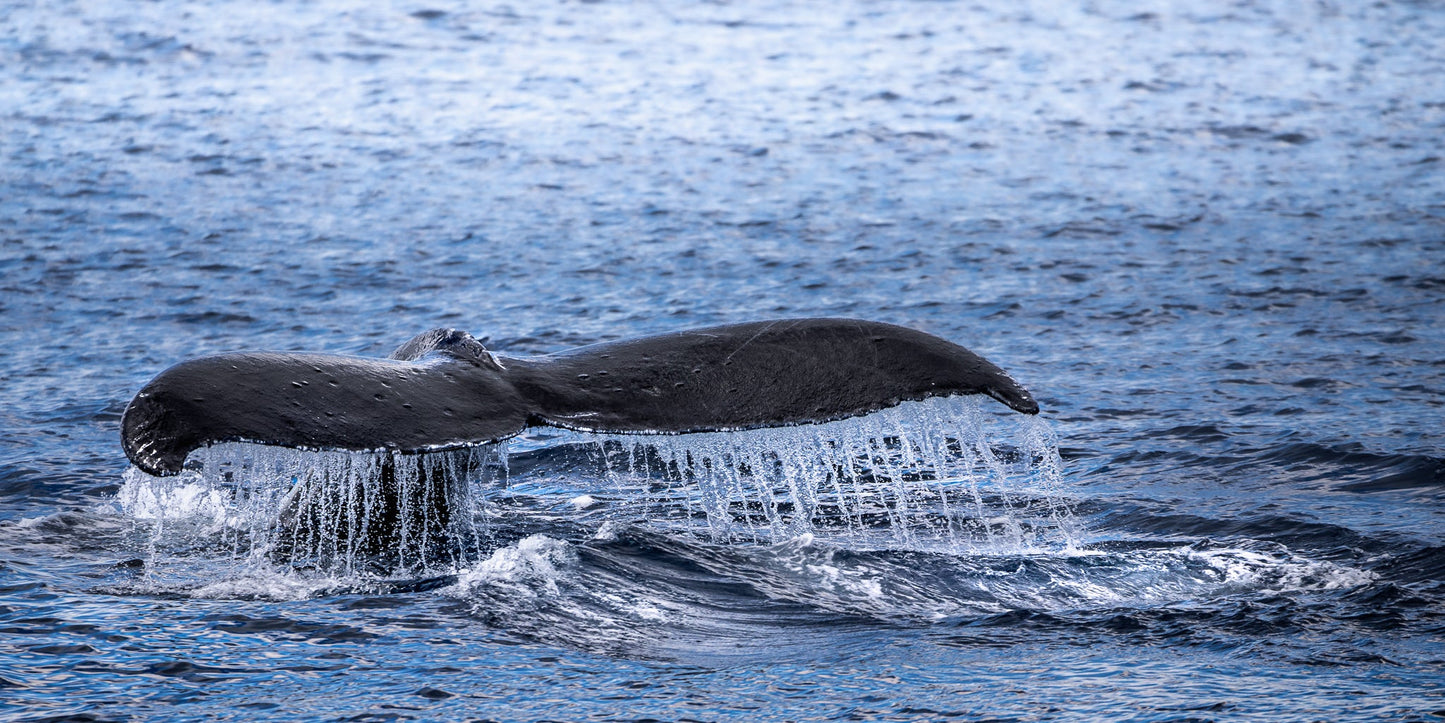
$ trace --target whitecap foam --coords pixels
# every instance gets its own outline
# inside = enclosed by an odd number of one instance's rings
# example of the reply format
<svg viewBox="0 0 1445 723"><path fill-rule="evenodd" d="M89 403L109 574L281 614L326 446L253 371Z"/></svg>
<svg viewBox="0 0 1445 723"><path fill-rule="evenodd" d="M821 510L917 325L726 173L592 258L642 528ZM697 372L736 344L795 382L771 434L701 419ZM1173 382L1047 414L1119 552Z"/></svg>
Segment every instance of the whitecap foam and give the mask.
<svg viewBox="0 0 1445 723"><path fill-rule="evenodd" d="M349 589L355 582L346 578L325 576L316 577L275 569L256 568L237 577L228 577L185 590L185 594L194 599L264 600L281 602L307 600L337 590Z"/></svg>
<svg viewBox="0 0 1445 723"><path fill-rule="evenodd" d="M533 600L556 597L560 594L559 583L561 576L559 569L575 561L575 551L568 543L540 534L530 536L513 545L509 545L496 550L486 559L459 574L456 584L449 589L449 594L468 599L503 597L514 603L520 600Z"/></svg>

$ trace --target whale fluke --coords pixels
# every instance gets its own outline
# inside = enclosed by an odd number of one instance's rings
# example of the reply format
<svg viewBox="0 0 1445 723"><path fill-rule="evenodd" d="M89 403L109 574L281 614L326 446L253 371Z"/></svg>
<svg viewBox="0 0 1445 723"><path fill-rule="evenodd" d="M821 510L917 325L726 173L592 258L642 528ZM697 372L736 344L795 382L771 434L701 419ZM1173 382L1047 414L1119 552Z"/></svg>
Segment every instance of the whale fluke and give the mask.
<svg viewBox="0 0 1445 723"><path fill-rule="evenodd" d="M415 453L500 441L537 424L589 431L628 433L683 433L797 425L833 421L935 396L985 394L1026 415L1039 412L1032 396L1001 369L961 346L922 332L883 323L846 319L797 319L727 325L593 345L535 358L496 356L466 332L442 328L417 335L386 359L317 354L253 352L223 354L184 362L162 372L134 397L121 420L124 452L136 466L153 475L177 474L192 450L221 442L247 442L303 449L380 450Z"/></svg>

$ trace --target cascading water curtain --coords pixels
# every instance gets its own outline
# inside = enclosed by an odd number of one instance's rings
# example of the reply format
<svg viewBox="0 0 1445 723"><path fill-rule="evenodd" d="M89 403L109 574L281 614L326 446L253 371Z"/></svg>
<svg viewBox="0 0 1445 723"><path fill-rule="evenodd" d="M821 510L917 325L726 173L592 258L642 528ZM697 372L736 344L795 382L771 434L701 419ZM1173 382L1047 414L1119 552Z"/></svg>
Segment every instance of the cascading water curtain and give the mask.
<svg viewBox="0 0 1445 723"><path fill-rule="evenodd" d="M1069 500L1056 440L1043 420L1007 418L996 425L972 398L951 398L909 403L861 418L825 424L737 432L676 435L602 435L595 442L607 479L622 494L643 497L651 512L676 524L699 526L714 541L778 542L804 533L842 536L853 546L936 546L997 550L1073 546L1080 531Z"/></svg>
<svg viewBox="0 0 1445 723"><path fill-rule="evenodd" d="M486 489L505 476L505 445L489 445L413 456L392 453L309 452L246 444L222 444L193 453L188 470L174 477L157 478L129 469L118 500L145 540L153 563L173 551L234 559L250 565L282 565L340 576L413 574L459 565L482 550L485 532L478 523Z"/></svg>
<svg viewBox="0 0 1445 723"><path fill-rule="evenodd" d="M602 463L602 479L571 481L609 486L626 501L614 513L632 521L683 529L721 543L775 543L808 534L839 538L854 549L891 548L997 552L1072 547L1079 536L1054 435L1043 420L988 415L971 397L909 403L860 418L825 424L737 432L676 435L582 435ZM197 555L341 576L394 577L455 569L488 552L485 507L489 494L507 483L507 446L503 443L429 454L307 452L244 444L215 445L193 455L189 469L177 477L157 478L130 469L119 500L145 539L151 561Z"/></svg>

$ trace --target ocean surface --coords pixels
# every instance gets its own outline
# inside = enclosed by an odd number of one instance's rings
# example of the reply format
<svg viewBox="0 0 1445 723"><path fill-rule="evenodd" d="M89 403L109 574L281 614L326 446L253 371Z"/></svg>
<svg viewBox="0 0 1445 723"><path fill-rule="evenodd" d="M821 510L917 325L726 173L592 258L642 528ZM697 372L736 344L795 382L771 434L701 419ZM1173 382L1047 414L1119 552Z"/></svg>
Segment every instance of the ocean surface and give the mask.
<svg viewBox="0 0 1445 723"><path fill-rule="evenodd" d="M1226 1L660 2L16 2L0 4L0 720L993 721L1434 720L1445 716L1445 10L1439 2ZM162 481L130 468L119 444L119 418L136 390L170 364L205 354L258 348L380 356L432 326L465 328L499 353L526 355L711 324L796 316L856 317L901 324L963 344L1005 368L1040 400L1042 415L1026 419L987 399L938 400L834 424L733 434L619 438L537 428L508 443L414 464L456 464L467 530L444 549L373 559L327 544L327 526L282 546L276 521L289 489L322 477L356 482L375 458L224 445L195 456L196 470Z"/></svg>

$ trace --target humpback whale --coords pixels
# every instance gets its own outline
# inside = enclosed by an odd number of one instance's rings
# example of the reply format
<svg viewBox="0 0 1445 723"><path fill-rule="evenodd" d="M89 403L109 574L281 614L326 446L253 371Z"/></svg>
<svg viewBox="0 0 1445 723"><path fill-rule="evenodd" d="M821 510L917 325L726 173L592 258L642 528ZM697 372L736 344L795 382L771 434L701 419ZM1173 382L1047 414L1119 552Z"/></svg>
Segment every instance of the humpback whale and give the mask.
<svg viewBox="0 0 1445 723"><path fill-rule="evenodd" d="M711 327L591 345L534 358L496 355L463 330L437 329L417 335L384 359L309 353L238 352L193 359L166 369L141 389L125 410L121 426L123 448L133 464L151 475L177 475L191 452L215 443L244 442L312 450L390 451L406 454L455 449L503 440L539 424L591 432L673 434L786 426L835 421L930 397L983 393L1024 414L1037 414L1038 406L1028 392L997 366L961 346L929 334L890 324L850 319L788 319Z"/></svg>

